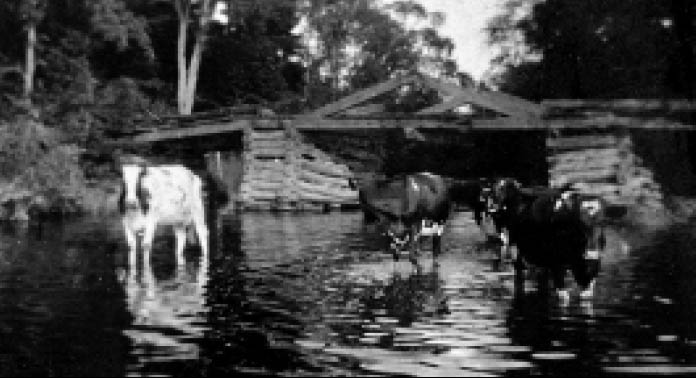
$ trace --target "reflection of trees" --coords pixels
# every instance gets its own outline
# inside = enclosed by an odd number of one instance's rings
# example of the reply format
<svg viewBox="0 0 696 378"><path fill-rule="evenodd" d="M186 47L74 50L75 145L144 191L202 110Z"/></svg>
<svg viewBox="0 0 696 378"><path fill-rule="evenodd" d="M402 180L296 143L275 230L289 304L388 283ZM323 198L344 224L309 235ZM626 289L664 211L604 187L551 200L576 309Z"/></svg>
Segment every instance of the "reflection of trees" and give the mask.
<svg viewBox="0 0 696 378"><path fill-rule="evenodd" d="M120 332L126 315L119 305L118 285L113 274L113 262L104 256L113 252L116 244L101 227L82 222L72 223L46 222L40 231L19 223L0 225L0 338L3 350L0 354L0 376L78 375L93 376L123 376L124 357L127 345Z"/></svg>

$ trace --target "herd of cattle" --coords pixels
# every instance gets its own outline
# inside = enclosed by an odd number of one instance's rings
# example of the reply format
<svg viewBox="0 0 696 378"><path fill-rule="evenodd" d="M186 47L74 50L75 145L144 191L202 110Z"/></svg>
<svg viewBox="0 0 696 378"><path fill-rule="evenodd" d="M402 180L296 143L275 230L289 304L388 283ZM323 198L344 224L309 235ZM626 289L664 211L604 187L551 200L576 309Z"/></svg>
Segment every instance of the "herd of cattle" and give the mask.
<svg viewBox="0 0 696 378"><path fill-rule="evenodd" d="M368 220L378 222L385 230L394 258L398 259L402 251L408 250L410 260L416 265L422 236L432 236L434 256L441 253L441 239L445 224L454 206L463 205L472 209L476 223L480 226L487 220L493 223L501 245L500 260L507 256L514 245L517 249L514 263L518 277L528 265L546 270L551 276L557 293L565 301L569 295L565 283L565 275L569 269L575 281L581 289L580 298L590 298L593 293L594 282L599 272L600 256L606 245L606 239L604 230L608 208L602 198L578 194L570 188L524 187L516 180L509 178L493 180L451 180L429 173L416 173L395 179L371 182L360 187L360 202Z"/></svg>
<svg viewBox="0 0 696 378"><path fill-rule="evenodd" d="M422 236L432 236L434 256L441 254L441 239L448 219L455 206L465 206L472 210L478 226L488 221L494 224L497 236L502 244L500 255L501 260L510 254L512 246L516 247L517 253L513 263L519 276L528 265L544 268L550 273L558 294L566 300L568 295L565 285L565 274L569 269L581 290L581 298L591 298L595 279L599 271L601 251L605 248L604 222L606 206L600 198L584 196L566 188L524 187L514 179L506 178L494 180L453 180L429 173L416 173L393 179L359 183L360 204L368 222L377 222L384 231L395 259L408 250L410 260L416 265ZM183 166L177 165L148 165L142 160L121 161L122 189L119 205L131 259L135 259L139 235L141 248L148 259L157 225L173 226L176 242L177 264L183 264L183 250L188 239L197 240L204 255L208 254L208 230L205 222L204 187L208 189L208 198L216 198L219 204L228 200L214 181L204 180ZM190 237L195 230L195 238Z"/></svg>

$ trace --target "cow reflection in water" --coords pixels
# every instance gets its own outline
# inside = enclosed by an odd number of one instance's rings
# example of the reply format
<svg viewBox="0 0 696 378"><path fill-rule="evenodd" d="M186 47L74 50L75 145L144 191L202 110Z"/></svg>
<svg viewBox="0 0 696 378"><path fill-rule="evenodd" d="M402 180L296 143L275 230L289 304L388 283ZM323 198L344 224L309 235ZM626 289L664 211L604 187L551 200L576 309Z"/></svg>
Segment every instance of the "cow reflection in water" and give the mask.
<svg viewBox="0 0 696 378"><path fill-rule="evenodd" d="M418 269L417 271L405 272L395 269L382 289L380 297L366 299L366 308L385 308L388 314L399 320L400 323L405 325L410 324L422 318L449 314L448 299L443 288L444 283L440 274L438 262L433 261L432 269Z"/></svg>
<svg viewBox="0 0 696 378"><path fill-rule="evenodd" d="M199 267L191 261L182 266L177 266L172 278L160 281L156 279L154 270L149 258L143 259L141 271L132 260L120 278L126 295L127 307L133 318L132 327L124 332L132 341L134 354L140 358L140 364L157 360L188 359L197 359L199 355L199 347L195 341L203 337L205 327L201 326L204 320L207 282L209 278L207 256L202 256ZM154 355L146 351L156 351Z"/></svg>

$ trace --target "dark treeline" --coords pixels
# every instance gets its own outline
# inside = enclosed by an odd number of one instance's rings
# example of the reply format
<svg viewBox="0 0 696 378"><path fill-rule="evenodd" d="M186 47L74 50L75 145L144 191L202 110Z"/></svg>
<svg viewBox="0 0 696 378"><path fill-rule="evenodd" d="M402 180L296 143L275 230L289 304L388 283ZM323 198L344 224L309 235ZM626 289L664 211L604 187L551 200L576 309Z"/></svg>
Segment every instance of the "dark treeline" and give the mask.
<svg viewBox="0 0 696 378"><path fill-rule="evenodd" d="M508 0L501 15L488 22L490 42L501 49L495 62L500 70L497 79L501 89L532 99L566 98L695 98L696 86L694 72L696 41L696 2L688 0L596 0L576 1L550 0L544 1Z"/></svg>

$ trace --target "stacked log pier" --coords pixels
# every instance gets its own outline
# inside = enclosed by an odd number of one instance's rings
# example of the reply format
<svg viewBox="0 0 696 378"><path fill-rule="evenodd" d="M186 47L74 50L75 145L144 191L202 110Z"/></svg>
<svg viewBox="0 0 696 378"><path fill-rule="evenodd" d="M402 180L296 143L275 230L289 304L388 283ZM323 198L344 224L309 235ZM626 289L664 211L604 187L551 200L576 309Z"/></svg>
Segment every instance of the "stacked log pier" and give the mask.
<svg viewBox="0 0 696 378"><path fill-rule="evenodd" d="M354 177L346 165L334 163L325 153L305 142L289 121L267 120L255 120L244 130L243 175L238 206L243 209L264 210L320 210L337 209L358 206L358 192L350 187L349 182Z"/></svg>
<svg viewBox="0 0 696 378"><path fill-rule="evenodd" d="M635 153L629 133L607 133L587 132L578 134L577 132L572 135L561 135L554 133L547 138L547 142L550 186L561 186L570 184L581 193L600 196L610 204L659 210L664 208L663 190L656 181L652 173Z"/></svg>

